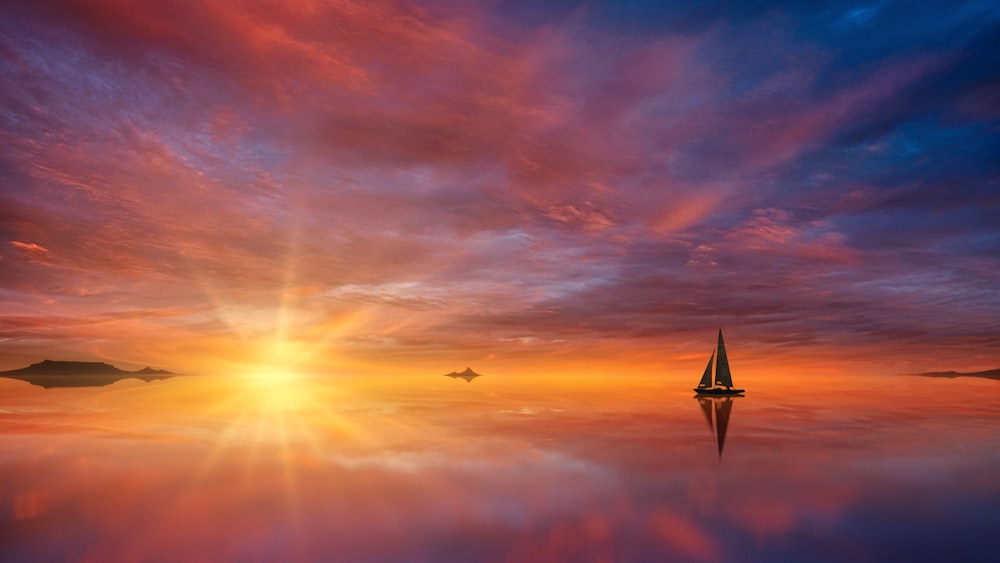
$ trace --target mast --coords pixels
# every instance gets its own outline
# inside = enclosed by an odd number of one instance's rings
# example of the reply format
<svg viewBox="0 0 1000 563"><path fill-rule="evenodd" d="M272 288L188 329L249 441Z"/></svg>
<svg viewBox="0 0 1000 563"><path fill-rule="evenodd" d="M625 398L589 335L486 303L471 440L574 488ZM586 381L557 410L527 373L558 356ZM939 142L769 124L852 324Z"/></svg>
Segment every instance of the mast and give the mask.
<svg viewBox="0 0 1000 563"><path fill-rule="evenodd" d="M715 385L730 388L733 386L732 378L723 339L722 332L720 328L718 339L718 360L716 368L715 381Z"/></svg>
<svg viewBox="0 0 1000 563"><path fill-rule="evenodd" d="M713 350L703 375L698 385L698 388L708 388L712 386L712 373L713 361L715 353L715 350Z"/></svg>

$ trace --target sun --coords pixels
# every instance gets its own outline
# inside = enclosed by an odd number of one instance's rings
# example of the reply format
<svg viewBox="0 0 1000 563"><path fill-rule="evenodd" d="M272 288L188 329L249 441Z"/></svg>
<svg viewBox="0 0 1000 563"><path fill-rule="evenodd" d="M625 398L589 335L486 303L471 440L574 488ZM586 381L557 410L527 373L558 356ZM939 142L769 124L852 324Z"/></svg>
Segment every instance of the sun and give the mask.
<svg viewBox="0 0 1000 563"><path fill-rule="evenodd" d="M308 410L314 399L307 390L310 386L307 364L313 352L305 343L293 340L275 339L255 346L252 362L240 374L244 380L245 388L263 410L270 413Z"/></svg>
<svg viewBox="0 0 1000 563"><path fill-rule="evenodd" d="M247 367L247 375L259 377L268 377L285 378L296 377L302 373L305 361L311 354L306 345L302 342L292 341L282 339L266 343L260 343L256 348L253 362Z"/></svg>

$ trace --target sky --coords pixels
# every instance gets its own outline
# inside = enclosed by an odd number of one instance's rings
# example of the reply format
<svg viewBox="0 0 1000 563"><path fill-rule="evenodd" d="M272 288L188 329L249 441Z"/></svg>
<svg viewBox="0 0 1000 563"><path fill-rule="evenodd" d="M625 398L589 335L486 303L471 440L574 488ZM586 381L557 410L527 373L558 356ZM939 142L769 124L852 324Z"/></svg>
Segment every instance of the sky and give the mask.
<svg viewBox="0 0 1000 563"><path fill-rule="evenodd" d="M882 373L1000 367L1000 7L994 2L652 2L622 1L480 2L43 0L4 3L0 36L0 370L49 358L108 361L123 367L153 366L187 372L298 369L351 372L442 373L470 366L483 374L509 371L699 373L723 327L734 372L798 374L842 370Z"/></svg>
<svg viewBox="0 0 1000 563"><path fill-rule="evenodd" d="M470 384L441 377L302 377L298 386L273 377L181 377L165 382L122 381L104 388L55 391L1 378L4 464L0 465L0 532L7 561L431 561L437 563L480 561L810 561L991 562L1000 545L995 516L1000 496L996 450L1000 401L995 381L973 378L827 376L806 387L790 379L751 387L746 398L719 398L730 406L724 452L716 447L720 416L711 427L690 390L664 377L577 378L537 375L480 378Z"/></svg>

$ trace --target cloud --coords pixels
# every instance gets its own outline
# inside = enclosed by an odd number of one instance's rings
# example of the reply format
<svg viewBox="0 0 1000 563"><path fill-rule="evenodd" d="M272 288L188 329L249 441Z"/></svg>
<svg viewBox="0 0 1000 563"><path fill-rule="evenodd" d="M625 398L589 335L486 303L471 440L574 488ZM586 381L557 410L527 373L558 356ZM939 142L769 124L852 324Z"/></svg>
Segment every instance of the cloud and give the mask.
<svg viewBox="0 0 1000 563"><path fill-rule="evenodd" d="M219 4L55 0L17 6L0 26L0 73L8 86L0 95L0 234L7 242L1 284L7 301L86 305L86 314L156 309L215 310L214 324L195 314L190 326L230 327L234 344L267 333L262 311L310 310L336 318L356 306L359 334L336 333L345 341L368 342L381 329L398 352L464 348L521 354L516 338L558 341L560 351L608 340L630 349L629 338L664 339L673 331L718 324L745 326L762 350L789 341L819 348L875 334L906 340L949 342L955 332L989 340L987 323L957 310L996 312L988 288L997 252L996 113L988 95L996 87L990 64L998 14L973 3L956 8L754 3L731 9L667 6L640 9L609 2L515 9L502 3L460 7L447 2L247 2L237 9ZM294 329L309 334L328 324L307 314ZM251 310L253 330L236 331L241 314Z"/></svg>
<svg viewBox="0 0 1000 563"><path fill-rule="evenodd" d="M37 259L48 254L48 249L36 243L17 241L9 241L9 244L23 252L28 256Z"/></svg>

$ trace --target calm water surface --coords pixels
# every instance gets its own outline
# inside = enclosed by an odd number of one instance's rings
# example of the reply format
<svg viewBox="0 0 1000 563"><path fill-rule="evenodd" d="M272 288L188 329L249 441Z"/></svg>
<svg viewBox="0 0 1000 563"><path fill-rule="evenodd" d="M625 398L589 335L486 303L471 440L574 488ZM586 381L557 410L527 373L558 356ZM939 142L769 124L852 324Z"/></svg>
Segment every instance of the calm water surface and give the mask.
<svg viewBox="0 0 1000 563"><path fill-rule="evenodd" d="M342 377L256 378L191 376L150 383L123 381L104 388L46 389L0 378L0 559L7 561L64 560L113 561L327 560L338 561L996 561L1000 541L1000 381L895 376L868 378L847 376L803 381L780 378L741 381L749 393L728 403L698 403L690 389L694 382L666 377L567 378L485 376L468 383L443 377L346 378Z"/></svg>

